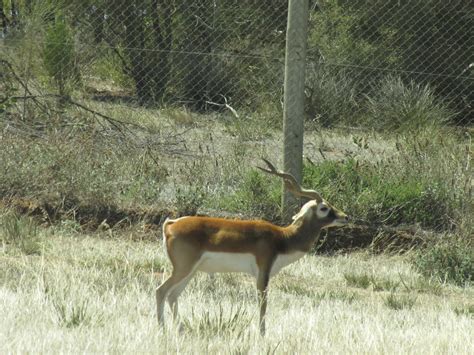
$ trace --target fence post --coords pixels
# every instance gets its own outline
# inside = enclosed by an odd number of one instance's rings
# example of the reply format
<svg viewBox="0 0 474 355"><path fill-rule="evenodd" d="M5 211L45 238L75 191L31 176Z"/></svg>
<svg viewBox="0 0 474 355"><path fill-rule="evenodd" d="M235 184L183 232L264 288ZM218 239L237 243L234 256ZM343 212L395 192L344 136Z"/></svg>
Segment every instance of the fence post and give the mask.
<svg viewBox="0 0 474 355"><path fill-rule="evenodd" d="M292 174L300 184L302 179L302 164L304 121L304 92L306 57L307 31L308 23L308 0L289 0L286 44L284 90L283 129L284 133L283 166L285 171ZM282 196L282 209L283 219L287 221L293 213L298 202L294 197L284 190Z"/></svg>

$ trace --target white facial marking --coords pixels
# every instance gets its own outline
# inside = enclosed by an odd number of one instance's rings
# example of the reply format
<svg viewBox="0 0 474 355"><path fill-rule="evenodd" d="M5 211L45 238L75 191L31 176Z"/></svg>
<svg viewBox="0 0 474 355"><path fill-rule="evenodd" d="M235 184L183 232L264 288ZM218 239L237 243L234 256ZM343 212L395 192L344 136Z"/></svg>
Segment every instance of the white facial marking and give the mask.
<svg viewBox="0 0 474 355"><path fill-rule="evenodd" d="M312 214L312 208L317 205L317 202L315 200L311 200L304 204L299 212L294 216L292 218L294 221L301 218L305 218Z"/></svg>
<svg viewBox="0 0 474 355"><path fill-rule="evenodd" d="M327 217L330 211L330 207L326 204L323 202L317 206L317 217L322 219Z"/></svg>

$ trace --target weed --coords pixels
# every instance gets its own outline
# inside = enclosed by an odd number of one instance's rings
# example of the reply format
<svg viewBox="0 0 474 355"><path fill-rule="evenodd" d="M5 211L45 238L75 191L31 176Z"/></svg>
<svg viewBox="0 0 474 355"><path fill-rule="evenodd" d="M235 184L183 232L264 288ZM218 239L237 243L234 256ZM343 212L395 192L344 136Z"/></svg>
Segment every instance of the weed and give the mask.
<svg viewBox="0 0 474 355"><path fill-rule="evenodd" d="M373 286L373 290L376 291L394 291L399 287L400 283L400 282L392 280L393 279L378 279L374 277L372 277L371 281Z"/></svg>
<svg viewBox="0 0 474 355"><path fill-rule="evenodd" d="M425 250L421 250L415 254L413 261L418 270L426 277L432 277L442 282L450 282L460 286L464 286L470 284L474 279L474 249L472 244L472 240L458 236L441 241L429 247Z"/></svg>
<svg viewBox="0 0 474 355"><path fill-rule="evenodd" d="M290 294L298 296L305 296L312 297L314 296L314 292L312 288L304 282L306 281L302 279L297 280L289 279L279 285L278 286L279 289L284 292L288 294Z"/></svg>
<svg viewBox="0 0 474 355"><path fill-rule="evenodd" d="M391 279L387 279L383 278L383 279L375 277L375 275L371 275L363 273L362 274L352 273L345 273L344 276L347 285L349 286L367 289L370 285L374 291L386 291L384 290L392 291L396 290L399 286L400 283L395 281Z"/></svg>
<svg viewBox="0 0 474 355"><path fill-rule="evenodd" d="M247 330L252 320L252 316L247 311L242 303L236 303L238 304L233 304L229 307L225 307L220 303L215 312L213 312L209 309L200 314L195 313L193 309L190 316L183 319L182 324L183 328L190 332L196 333L205 336L212 336L228 334L233 334L233 336L241 337Z"/></svg>
<svg viewBox="0 0 474 355"><path fill-rule="evenodd" d="M453 309L456 315L461 316L466 316L474 318L474 304L470 304L459 307L456 307Z"/></svg>
<svg viewBox="0 0 474 355"><path fill-rule="evenodd" d="M60 324L68 328L76 327L83 324L87 324L90 320L90 316L88 312L88 303L86 300L73 304L69 303L69 305L62 300L55 299L52 303L58 317Z"/></svg>
<svg viewBox="0 0 474 355"><path fill-rule="evenodd" d="M44 245L37 226L34 220L29 217L20 216L12 212L3 215L0 219L0 227L1 233L0 237L5 244L13 246L17 248L26 255L41 254Z"/></svg>
<svg viewBox="0 0 474 355"><path fill-rule="evenodd" d="M313 299L318 300L329 300L340 301L348 303L352 303L356 300L358 299L358 295L356 293L343 290L329 290L325 291L319 292L313 294Z"/></svg>
<svg viewBox="0 0 474 355"><path fill-rule="evenodd" d="M345 273L344 274L344 279L346 280L346 284L349 286L361 288L367 289L371 284L372 282L372 278L371 276L367 274Z"/></svg>
<svg viewBox="0 0 474 355"><path fill-rule="evenodd" d="M61 291L56 288L46 285L44 290L46 298L52 305L59 324L67 328L71 328L89 324L91 322L92 316L88 308L89 307L89 303L87 299L75 299L72 296L71 290L67 287Z"/></svg>
<svg viewBox="0 0 474 355"><path fill-rule="evenodd" d="M384 300L384 304L389 308L394 310L411 309L414 305L416 302L417 297L410 294L402 294L398 295L393 292L391 292Z"/></svg>
<svg viewBox="0 0 474 355"><path fill-rule="evenodd" d="M52 204L60 204L66 201L74 202L66 206L72 210L79 204L92 205L122 205L131 201L135 203L147 203L156 202L164 177L160 168L149 154L145 154L139 149L112 144L96 139L87 133L78 133L73 136L54 134L48 135L47 141L32 140L13 136L5 139L5 149L0 150L0 159L6 163L0 177L0 194L4 196L25 196L47 201Z"/></svg>
<svg viewBox="0 0 474 355"><path fill-rule="evenodd" d="M408 130L417 130L430 126L440 126L450 120L453 115L447 108L437 101L436 97L432 89L428 85L422 86L411 81L406 85L400 77L387 76L373 90L375 94L371 97L367 96L367 100L369 116L367 118L369 126L381 130L401 131Z"/></svg>
<svg viewBox="0 0 474 355"><path fill-rule="evenodd" d="M205 194L202 188L198 186L194 186L186 188L179 188L176 190L175 201L175 206L179 215L196 215L197 211L201 207L203 203L205 198Z"/></svg>
<svg viewBox="0 0 474 355"><path fill-rule="evenodd" d="M410 292L415 291L413 292L427 293L440 296L443 293L442 284L432 278L418 277L409 283L404 280L399 273L400 280L400 284L403 285L406 291Z"/></svg>
<svg viewBox="0 0 474 355"><path fill-rule="evenodd" d="M279 182L274 179L254 170L250 170L244 175L243 180L234 194L224 196L221 201L229 211L243 212L261 218L274 221L280 219L280 209L279 202L281 198L281 191Z"/></svg>

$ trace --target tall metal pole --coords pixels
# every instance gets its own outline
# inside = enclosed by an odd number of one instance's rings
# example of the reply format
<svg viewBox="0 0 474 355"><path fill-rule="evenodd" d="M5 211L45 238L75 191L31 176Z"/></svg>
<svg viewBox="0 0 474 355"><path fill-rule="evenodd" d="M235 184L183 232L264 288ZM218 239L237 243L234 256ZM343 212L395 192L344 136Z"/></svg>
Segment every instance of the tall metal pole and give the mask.
<svg viewBox="0 0 474 355"><path fill-rule="evenodd" d="M304 92L308 19L309 14L308 5L308 0L289 0L286 42L285 72L284 85L284 108L283 112L284 118L283 128L284 134L283 162L284 170L294 176L299 183L301 183L302 177L302 164L303 144L304 122ZM294 212L299 203L294 197L284 190L282 199L283 217L287 221Z"/></svg>

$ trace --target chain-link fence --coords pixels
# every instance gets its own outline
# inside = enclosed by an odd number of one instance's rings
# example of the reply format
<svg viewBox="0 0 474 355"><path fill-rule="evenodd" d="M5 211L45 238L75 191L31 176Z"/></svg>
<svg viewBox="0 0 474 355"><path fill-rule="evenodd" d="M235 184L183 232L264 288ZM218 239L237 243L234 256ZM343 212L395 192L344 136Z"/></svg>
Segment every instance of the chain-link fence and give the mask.
<svg viewBox="0 0 474 355"><path fill-rule="evenodd" d="M474 3L469 1L410 0L403 1L322 1L314 2L310 11L310 28L308 36L309 52L307 76L308 99L307 104L308 115L326 126L339 122L349 125L368 123L373 127L382 126L391 121L394 128L405 120L415 117L421 121L449 117L456 123L472 123L474 118L472 108L474 100L474 35Z"/></svg>
<svg viewBox="0 0 474 355"><path fill-rule="evenodd" d="M18 75L33 78L30 83L49 93L108 101L131 101L143 106L165 107L175 105L202 112L212 112L232 108L238 111L281 113L287 7L287 1L175 0L19 1L1 1L0 23L2 36L2 56L17 68ZM305 116L324 125L361 125L377 115L379 121L404 119L393 106L405 105L414 110L430 109L428 116L447 110L455 123L473 122L474 64L473 52L474 4L470 1L417 0L361 1L310 1Z"/></svg>

